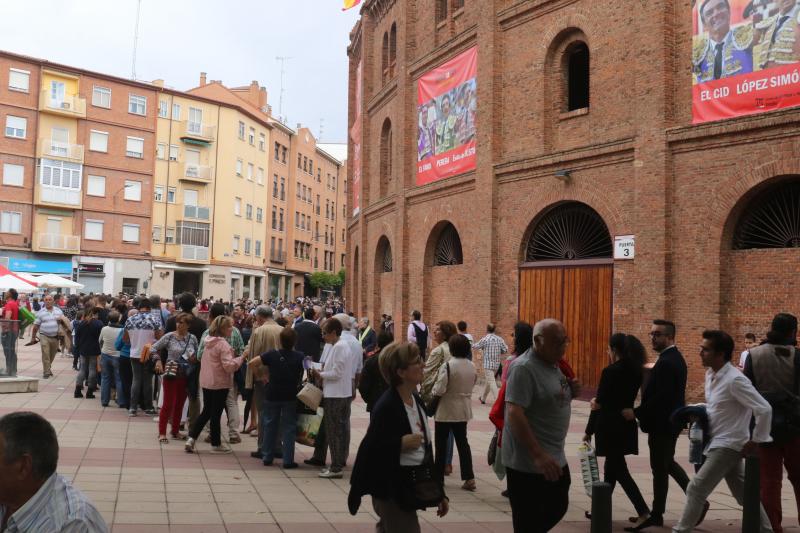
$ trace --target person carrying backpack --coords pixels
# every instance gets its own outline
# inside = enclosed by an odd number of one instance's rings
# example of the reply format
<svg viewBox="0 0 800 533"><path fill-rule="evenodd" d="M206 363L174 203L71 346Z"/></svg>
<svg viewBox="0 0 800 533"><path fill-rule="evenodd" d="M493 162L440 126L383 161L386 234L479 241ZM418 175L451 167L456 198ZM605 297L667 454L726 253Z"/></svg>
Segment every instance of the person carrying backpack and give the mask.
<svg viewBox="0 0 800 533"><path fill-rule="evenodd" d="M408 328L407 333L408 341L417 345L420 351L421 358L425 361L428 352L427 351L430 344L429 331L425 323L421 321L421 312L415 309L412 313L412 321Z"/></svg>

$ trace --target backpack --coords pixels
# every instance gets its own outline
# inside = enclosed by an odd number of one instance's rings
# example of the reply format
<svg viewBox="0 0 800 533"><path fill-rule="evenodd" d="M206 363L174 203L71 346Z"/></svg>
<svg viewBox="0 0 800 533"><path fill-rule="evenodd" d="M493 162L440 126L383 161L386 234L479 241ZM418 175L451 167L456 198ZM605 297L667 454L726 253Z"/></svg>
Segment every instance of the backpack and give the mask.
<svg viewBox="0 0 800 533"><path fill-rule="evenodd" d="M416 342L419 348L421 358L425 360L426 356L426 352L428 344L428 332L427 328L423 330L416 324L412 322L412 325L415 331Z"/></svg>
<svg viewBox="0 0 800 533"><path fill-rule="evenodd" d="M794 347L794 391L787 390L776 392L762 393L762 395L772 407L771 435L775 441L783 441L790 440L800 435L800 349Z"/></svg>

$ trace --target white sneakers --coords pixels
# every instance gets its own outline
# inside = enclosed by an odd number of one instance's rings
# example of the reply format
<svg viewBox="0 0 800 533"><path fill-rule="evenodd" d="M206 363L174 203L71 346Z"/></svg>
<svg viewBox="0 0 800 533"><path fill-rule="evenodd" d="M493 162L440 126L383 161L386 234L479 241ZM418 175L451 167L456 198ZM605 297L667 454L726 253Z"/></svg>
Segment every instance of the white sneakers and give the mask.
<svg viewBox="0 0 800 533"><path fill-rule="evenodd" d="M185 451L188 453L194 453L195 449L195 441L193 438L189 437L186 441L185 446Z"/></svg>
<svg viewBox="0 0 800 533"><path fill-rule="evenodd" d="M318 475L318 477L328 479L338 479L343 478L343 471L333 471L329 469L323 469Z"/></svg>
<svg viewBox="0 0 800 533"><path fill-rule="evenodd" d="M212 446L211 449L211 453L214 454L228 454L232 453L232 449L228 446L223 443L219 446Z"/></svg>

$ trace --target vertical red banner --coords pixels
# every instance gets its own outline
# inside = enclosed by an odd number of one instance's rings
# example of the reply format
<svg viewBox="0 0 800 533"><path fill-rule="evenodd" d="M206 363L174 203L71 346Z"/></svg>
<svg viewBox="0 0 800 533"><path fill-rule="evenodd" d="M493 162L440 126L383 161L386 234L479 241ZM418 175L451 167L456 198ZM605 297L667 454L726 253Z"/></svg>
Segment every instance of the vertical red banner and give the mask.
<svg viewBox="0 0 800 533"><path fill-rule="evenodd" d="M422 185L473 170L476 165L476 125L477 103L476 81L477 71L477 47L473 47L447 62L423 75L418 81L418 164L416 184Z"/></svg>
<svg viewBox="0 0 800 533"><path fill-rule="evenodd" d="M354 121L349 133L353 149L353 159L352 163L353 175L351 181L352 192L353 196L352 207L352 216L354 217L358 215L360 211L361 179L361 174L362 170L361 159L362 123L361 121L362 93L363 86L362 83L362 68L363 62L359 61L356 71L355 106Z"/></svg>

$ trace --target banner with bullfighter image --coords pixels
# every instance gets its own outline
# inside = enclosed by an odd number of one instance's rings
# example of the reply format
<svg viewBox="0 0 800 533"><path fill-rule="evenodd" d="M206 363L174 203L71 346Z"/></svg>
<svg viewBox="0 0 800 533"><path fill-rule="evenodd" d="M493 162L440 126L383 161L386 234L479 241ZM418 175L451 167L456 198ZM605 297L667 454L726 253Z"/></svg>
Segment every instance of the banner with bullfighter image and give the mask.
<svg viewBox="0 0 800 533"><path fill-rule="evenodd" d="M418 163L416 185L422 185L473 170L476 165L476 127L477 99L476 86L477 64L477 47L473 47L447 62L423 75L418 81Z"/></svg>
<svg viewBox="0 0 800 533"><path fill-rule="evenodd" d="M693 124L755 114L800 105L800 0L692 0L693 30L692 57L693 95Z"/></svg>

